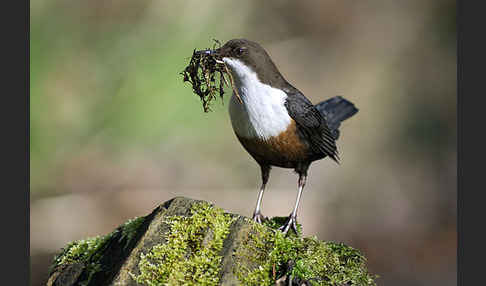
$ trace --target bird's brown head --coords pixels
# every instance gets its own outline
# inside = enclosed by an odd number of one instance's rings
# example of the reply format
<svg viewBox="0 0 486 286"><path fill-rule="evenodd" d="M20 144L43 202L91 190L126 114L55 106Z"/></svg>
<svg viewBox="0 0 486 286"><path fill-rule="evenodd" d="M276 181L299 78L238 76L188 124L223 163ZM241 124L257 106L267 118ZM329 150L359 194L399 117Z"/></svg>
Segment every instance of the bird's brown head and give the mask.
<svg viewBox="0 0 486 286"><path fill-rule="evenodd" d="M230 69L234 77L238 80L246 76L247 68L252 72L256 73L261 82L275 86L285 81L270 57L263 47L258 43L245 39L232 39L227 42L221 47L215 50L209 51L214 55L223 60Z"/></svg>

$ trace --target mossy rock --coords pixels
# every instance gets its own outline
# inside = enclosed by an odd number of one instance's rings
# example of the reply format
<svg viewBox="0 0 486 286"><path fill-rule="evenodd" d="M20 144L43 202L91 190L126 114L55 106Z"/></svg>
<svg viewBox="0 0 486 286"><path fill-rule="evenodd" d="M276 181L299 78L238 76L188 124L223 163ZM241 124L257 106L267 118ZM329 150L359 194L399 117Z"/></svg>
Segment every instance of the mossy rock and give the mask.
<svg viewBox="0 0 486 286"><path fill-rule="evenodd" d="M55 258L47 285L375 285L375 277L366 270L365 259L359 251L341 243L319 241L316 237L304 238L299 234L284 236L277 228L284 222L284 218L274 218L260 225L245 217L228 213L206 202L177 197L159 206L149 215L131 220L124 224L108 235L72 242Z"/></svg>

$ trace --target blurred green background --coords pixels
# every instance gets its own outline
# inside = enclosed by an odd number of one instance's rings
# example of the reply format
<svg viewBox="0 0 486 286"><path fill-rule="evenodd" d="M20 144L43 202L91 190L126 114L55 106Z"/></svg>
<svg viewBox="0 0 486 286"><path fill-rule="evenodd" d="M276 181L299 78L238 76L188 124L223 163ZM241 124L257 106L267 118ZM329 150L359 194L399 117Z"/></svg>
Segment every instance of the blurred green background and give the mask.
<svg viewBox="0 0 486 286"><path fill-rule="evenodd" d="M158 204L178 195L211 201L230 212L251 216L260 182L259 168L238 142L232 131L227 110L228 97L212 105L214 112L203 113L201 103L178 73L187 65L193 50L211 47L213 38L223 41L243 37L259 42L269 53L286 79L315 103L339 94L355 103L361 112L342 124L338 145L342 160L340 166L327 159L312 163L299 214L305 235L317 235L320 239L344 242L361 250L367 258L370 270L380 275L378 285L456 285L456 165L456 3L448 0L411 1L207 1L87 0L83 1L31 1L30 32L30 225L31 285L44 285L47 280L47 269L55 253L69 241L107 233L129 218L148 214ZM289 215L296 196L297 177L291 170L273 168L263 205L263 213L268 216Z"/></svg>

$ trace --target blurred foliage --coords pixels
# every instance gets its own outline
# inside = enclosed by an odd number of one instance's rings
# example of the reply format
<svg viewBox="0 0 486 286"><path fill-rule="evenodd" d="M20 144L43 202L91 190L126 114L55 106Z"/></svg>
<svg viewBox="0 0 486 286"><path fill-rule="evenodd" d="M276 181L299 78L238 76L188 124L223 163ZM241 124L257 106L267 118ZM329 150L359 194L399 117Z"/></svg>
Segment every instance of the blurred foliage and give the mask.
<svg viewBox="0 0 486 286"><path fill-rule="evenodd" d="M48 1L41 11L33 11L31 23L31 107L30 141L31 163L31 190L34 195L41 191L48 191L50 171L71 152L76 152L94 140L102 141L108 153L115 158L127 148L154 148L170 136L186 136L186 140L203 137L219 137L219 132L208 134L202 126L208 125L217 130L226 114L222 112L214 112L208 115L202 114L197 98L193 95L189 86L183 84L179 73L185 66L195 47L206 48L211 42L210 36L216 23L209 21L202 26L203 30L191 29L193 23L175 13L166 12L163 23L148 24L143 16L147 5L135 4L123 0L121 6L105 6L94 1L88 1L89 5L74 2ZM165 4L174 9L186 9L182 3ZM223 108L215 106L215 111Z"/></svg>

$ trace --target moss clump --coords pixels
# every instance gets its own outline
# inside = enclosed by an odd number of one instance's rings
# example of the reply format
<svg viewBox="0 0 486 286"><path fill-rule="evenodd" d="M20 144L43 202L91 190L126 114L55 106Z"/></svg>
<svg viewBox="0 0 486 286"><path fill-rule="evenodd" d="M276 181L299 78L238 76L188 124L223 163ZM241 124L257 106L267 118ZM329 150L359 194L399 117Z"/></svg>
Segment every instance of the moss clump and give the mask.
<svg viewBox="0 0 486 286"><path fill-rule="evenodd" d="M309 281L314 285L342 285L348 283L352 285L375 285L374 279L377 277L370 274L365 267L365 259L359 251L341 243L329 242L323 242L314 237L303 239L303 246L299 251L294 267L289 275Z"/></svg>
<svg viewBox="0 0 486 286"><path fill-rule="evenodd" d="M139 283L146 285L217 285L219 281L219 269L222 258L219 254L222 248L224 240L229 232L229 228L234 220L229 214L225 214L222 209L212 207L206 202L194 204L191 208L191 215L187 217L179 216L166 217L166 222L170 228L166 235L166 244L155 245L147 254L142 254L139 264L140 275L131 274L132 278Z"/></svg>
<svg viewBox="0 0 486 286"><path fill-rule="evenodd" d="M144 223L145 219L145 217L136 217L132 219L130 219L121 226L122 234L122 239L126 239L125 247L127 247L132 240L136 235L140 226Z"/></svg>
<svg viewBox="0 0 486 286"><path fill-rule="evenodd" d="M104 251L111 240L117 237L121 241L125 240L125 247L127 247L136 234L139 228L145 220L145 216L131 219L119 226L116 230L109 234L102 236L98 236L70 242L62 251L61 253L54 258L54 261L50 268L50 273L59 267L71 264L80 263L84 265L85 271L87 273L85 281L80 282L80 285L88 285L94 274L95 274L103 269L101 261Z"/></svg>
<svg viewBox="0 0 486 286"><path fill-rule="evenodd" d="M263 223L263 225L276 230L278 229L285 224L288 219L287 215L283 217L274 217L270 219L266 219ZM288 235L294 235L301 236L302 234L302 225L297 222L296 224L297 226L297 234L291 230L289 230Z"/></svg>
<svg viewBox="0 0 486 286"><path fill-rule="evenodd" d="M99 261L101 257L101 251L111 238L112 234L109 234L104 236L99 236L70 242L63 250L60 254L56 256L53 263L50 268L50 274L59 267L76 263L82 263L88 274L85 281L80 282L80 285L87 285L95 273L101 271L102 267Z"/></svg>
<svg viewBox="0 0 486 286"><path fill-rule="evenodd" d="M253 224L248 236L243 242L242 246L235 252L234 256L236 263L235 275L243 285L274 285L279 278L286 276L292 281L306 281L308 285L344 285L348 282L352 285L375 285L374 276L369 274L365 266L365 259L357 250L343 244L331 242L321 242L316 237L304 238L294 235L286 236L281 232L277 230L285 220L278 218L266 223L275 229L271 229L259 224ZM240 263L244 261L250 261L251 263Z"/></svg>
<svg viewBox="0 0 486 286"><path fill-rule="evenodd" d="M53 265L55 267L66 264L81 263L88 261L91 257L97 253L97 251L103 247L112 235L110 234L103 236L98 236L90 238L74 241L69 243L63 250L60 254L55 257Z"/></svg>
<svg viewBox="0 0 486 286"><path fill-rule="evenodd" d="M194 50L189 63L184 70L180 73L183 77L183 82L188 82L192 85L193 93L199 96L202 102L204 112L210 111L210 102L217 97L215 95L219 93L220 98L223 99L224 91L224 85L228 86L231 85L233 91L241 103L241 99L236 88L235 87L233 78L228 68L220 56L210 53L210 49L198 51ZM221 43L217 40L213 40L221 47ZM225 77L225 73L229 78L230 83ZM216 48L213 45L213 50Z"/></svg>

